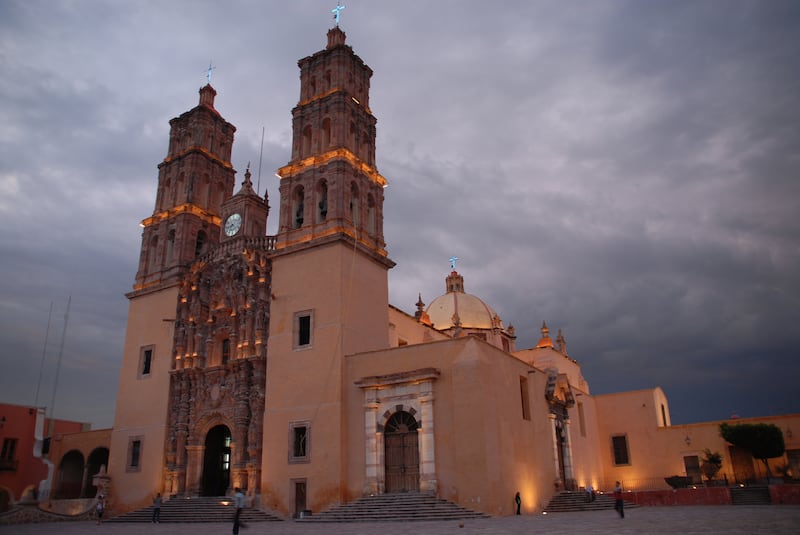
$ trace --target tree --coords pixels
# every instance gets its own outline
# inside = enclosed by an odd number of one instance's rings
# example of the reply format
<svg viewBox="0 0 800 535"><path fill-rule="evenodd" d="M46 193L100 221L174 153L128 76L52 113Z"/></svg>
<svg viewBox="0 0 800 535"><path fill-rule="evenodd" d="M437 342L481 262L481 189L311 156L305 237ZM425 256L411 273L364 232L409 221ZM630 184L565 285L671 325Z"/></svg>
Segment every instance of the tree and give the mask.
<svg viewBox="0 0 800 535"><path fill-rule="evenodd" d="M707 481L711 481L721 469L722 465L722 455L718 452L712 452L707 447L704 451L705 456L702 461L700 466L701 470L706 477Z"/></svg>
<svg viewBox="0 0 800 535"><path fill-rule="evenodd" d="M762 461L765 465L768 482L771 476L768 459L782 456L786 450L782 431L775 424L733 424L721 423L720 428L720 436L728 442L750 452L753 457Z"/></svg>

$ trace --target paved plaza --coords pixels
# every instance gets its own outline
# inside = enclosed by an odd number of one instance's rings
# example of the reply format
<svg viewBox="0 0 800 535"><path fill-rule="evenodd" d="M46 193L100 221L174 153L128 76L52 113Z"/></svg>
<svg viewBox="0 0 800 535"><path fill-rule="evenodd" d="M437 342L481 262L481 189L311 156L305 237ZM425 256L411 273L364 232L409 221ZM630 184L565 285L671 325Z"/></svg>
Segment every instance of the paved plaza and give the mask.
<svg viewBox="0 0 800 535"><path fill-rule="evenodd" d="M353 535L366 534L389 535L411 534L422 535L452 534L456 535L489 534L572 533L580 534L705 534L714 533L737 534L800 534L800 506L694 506L690 507L644 507L627 510L625 519L620 519L613 510L528 516L528 515L464 521L385 523L312 524L289 521L252 524L239 532L244 535L296 535L303 534L336 535ZM231 524L103 524L98 526L93 522L63 522L59 523L0 526L0 535L98 535L156 535L160 534L181 535L225 535L231 533Z"/></svg>

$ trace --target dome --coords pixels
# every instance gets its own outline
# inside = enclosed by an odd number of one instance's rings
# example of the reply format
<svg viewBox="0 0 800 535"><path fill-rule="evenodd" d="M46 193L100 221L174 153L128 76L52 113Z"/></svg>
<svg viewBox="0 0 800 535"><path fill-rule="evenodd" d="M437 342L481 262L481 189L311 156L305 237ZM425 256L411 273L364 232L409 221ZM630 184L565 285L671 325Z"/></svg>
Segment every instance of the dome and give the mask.
<svg viewBox="0 0 800 535"><path fill-rule="evenodd" d="M461 327L467 329L491 329L495 327L502 328L502 323L493 309L479 298L463 291L463 277L454 270L447 278L447 293L438 297L431 302L426 311L434 328L441 331L454 327L454 316L457 316Z"/></svg>

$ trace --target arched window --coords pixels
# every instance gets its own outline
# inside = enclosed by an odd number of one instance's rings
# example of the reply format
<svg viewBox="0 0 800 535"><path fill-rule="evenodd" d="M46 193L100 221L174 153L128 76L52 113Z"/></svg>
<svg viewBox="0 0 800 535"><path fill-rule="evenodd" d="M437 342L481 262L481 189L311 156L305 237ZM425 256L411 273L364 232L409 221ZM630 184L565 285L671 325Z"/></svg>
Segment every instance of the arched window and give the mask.
<svg viewBox="0 0 800 535"><path fill-rule="evenodd" d="M147 252L148 264L148 271L152 272L156 270L157 266L158 236L153 236L150 241L150 244Z"/></svg>
<svg viewBox="0 0 800 535"><path fill-rule="evenodd" d="M221 364L223 365L227 364L230 359L230 341L227 337L221 341Z"/></svg>
<svg viewBox="0 0 800 535"><path fill-rule="evenodd" d="M298 229L303 225L304 219L304 189L301 187L297 187L293 200L293 209L292 213L293 217L292 222L292 228Z"/></svg>
<svg viewBox="0 0 800 535"><path fill-rule="evenodd" d="M303 128L302 141L302 146L301 157L305 157L311 154L312 148L312 129L310 125Z"/></svg>
<svg viewBox="0 0 800 535"><path fill-rule="evenodd" d="M331 73L328 69L328 71L326 71L324 76L325 84L325 91L330 90L332 85L331 80Z"/></svg>
<svg viewBox="0 0 800 535"><path fill-rule="evenodd" d="M387 422L384 429L385 434L406 433L413 432L418 430L418 423L414 416L408 412L402 411L398 411L391 416Z"/></svg>
<svg viewBox="0 0 800 535"><path fill-rule="evenodd" d="M363 160L368 161L369 159L370 148L368 143L369 137L366 132L363 132L361 137L362 141L359 147L360 156Z"/></svg>
<svg viewBox="0 0 800 535"><path fill-rule="evenodd" d="M172 264L174 248L175 236L175 230L171 229L168 234L167 246L165 266L169 266Z"/></svg>
<svg viewBox="0 0 800 535"><path fill-rule="evenodd" d="M321 148L323 151L328 149L332 142L331 135L331 122L330 118L325 118L322 123L322 131Z"/></svg>
<svg viewBox="0 0 800 535"><path fill-rule="evenodd" d="M367 229L368 233L374 235L376 232L376 208L373 196L369 194L367 201L368 206L367 219Z"/></svg>
<svg viewBox="0 0 800 535"><path fill-rule="evenodd" d="M204 202L204 207L209 209L212 205L213 189L212 183L208 174L205 174L203 179L204 191L202 202Z"/></svg>
<svg viewBox="0 0 800 535"><path fill-rule="evenodd" d="M185 178L183 173L181 173L176 181L175 186L173 193L172 205L177 205L184 202L184 178Z"/></svg>
<svg viewBox="0 0 800 535"><path fill-rule="evenodd" d="M354 226L358 227L360 220L360 213L359 194L358 189L355 183L351 183L351 190L349 206L350 216Z"/></svg>
<svg viewBox="0 0 800 535"><path fill-rule="evenodd" d="M202 230L200 230L197 235L196 241L195 252L195 257L198 257L204 253L205 253L206 245L207 241L207 237L206 233Z"/></svg>
<svg viewBox="0 0 800 535"><path fill-rule="evenodd" d="M317 222L320 223L325 221L327 217L328 209L328 189L326 180L324 179L320 181L317 192L319 201L318 200Z"/></svg>
<svg viewBox="0 0 800 535"><path fill-rule="evenodd" d="M357 149L356 128L354 122L351 122L349 128L348 136L349 148L355 153L357 153Z"/></svg>

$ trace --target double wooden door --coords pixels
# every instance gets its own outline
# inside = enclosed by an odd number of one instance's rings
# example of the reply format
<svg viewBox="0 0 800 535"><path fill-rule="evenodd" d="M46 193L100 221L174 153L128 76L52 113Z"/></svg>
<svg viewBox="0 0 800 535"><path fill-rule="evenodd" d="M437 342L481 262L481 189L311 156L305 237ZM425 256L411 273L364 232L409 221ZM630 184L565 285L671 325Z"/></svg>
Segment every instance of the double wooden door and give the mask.
<svg viewBox="0 0 800 535"><path fill-rule="evenodd" d="M417 424L413 417L407 413L403 412L397 414L387 423L385 437L385 489L386 493L399 492L414 492L419 490L419 454Z"/></svg>

